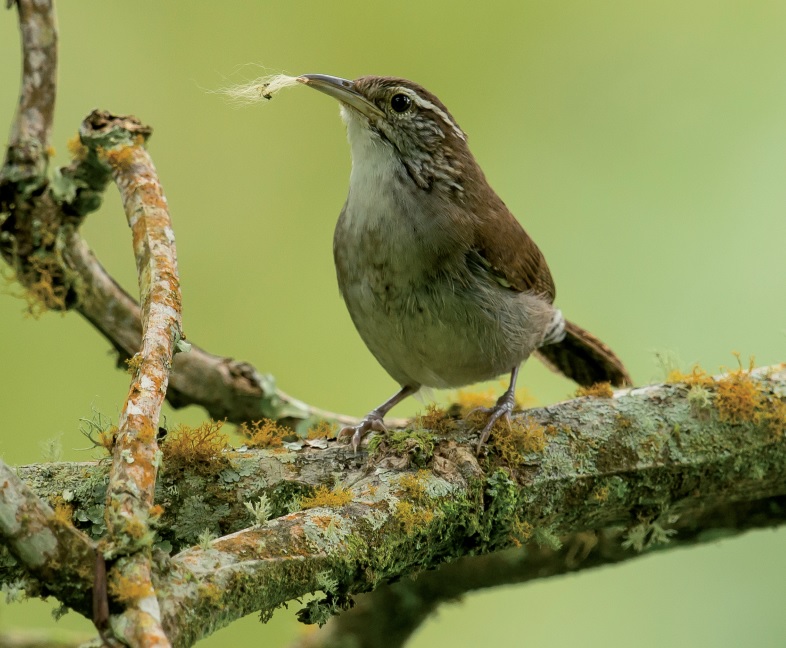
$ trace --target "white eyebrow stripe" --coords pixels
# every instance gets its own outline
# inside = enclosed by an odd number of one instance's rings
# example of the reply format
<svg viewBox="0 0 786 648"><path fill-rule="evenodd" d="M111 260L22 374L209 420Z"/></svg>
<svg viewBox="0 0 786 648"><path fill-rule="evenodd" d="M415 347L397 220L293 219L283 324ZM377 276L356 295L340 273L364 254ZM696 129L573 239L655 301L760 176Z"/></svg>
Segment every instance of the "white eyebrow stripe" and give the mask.
<svg viewBox="0 0 786 648"><path fill-rule="evenodd" d="M400 88L419 106L427 110L430 110L437 114L445 123L449 125L456 135L466 141L466 137L462 130L454 123L444 111L434 104L407 88Z"/></svg>

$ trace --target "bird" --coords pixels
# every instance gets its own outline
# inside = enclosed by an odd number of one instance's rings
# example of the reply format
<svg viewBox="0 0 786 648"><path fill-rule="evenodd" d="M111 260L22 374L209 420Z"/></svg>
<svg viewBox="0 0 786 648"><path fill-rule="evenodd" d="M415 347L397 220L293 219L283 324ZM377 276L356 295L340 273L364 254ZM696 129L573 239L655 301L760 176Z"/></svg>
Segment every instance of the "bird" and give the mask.
<svg viewBox="0 0 786 648"><path fill-rule="evenodd" d="M401 77L365 76L352 80L321 74L304 74L296 81L338 100L347 131L352 160L348 195L334 231L333 252L339 289L357 331L374 357L401 388L354 425L345 427L338 436L349 436L356 453L363 437L372 431L386 432L383 419L394 406L423 387L453 388L509 374L510 384L491 409L476 445L480 454L498 419L509 420L515 404L515 387L520 366L533 353L549 367L585 387L603 381L619 387L631 383L623 364L608 346L568 319L554 305L555 285L542 252L492 188L468 146L467 137L444 104L423 86Z"/></svg>

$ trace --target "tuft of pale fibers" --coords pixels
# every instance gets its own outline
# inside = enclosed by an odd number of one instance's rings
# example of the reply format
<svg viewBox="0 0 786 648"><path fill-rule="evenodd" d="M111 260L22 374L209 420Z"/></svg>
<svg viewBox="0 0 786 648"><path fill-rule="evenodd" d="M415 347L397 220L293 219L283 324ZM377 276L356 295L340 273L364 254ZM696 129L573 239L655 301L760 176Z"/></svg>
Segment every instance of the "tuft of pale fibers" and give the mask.
<svg viewBox="0 0 786 648"><path fill-rule="evenodd" d="M246 105L272 99L273 95L285 88L294 86L298 84L297 77L281 74L263 76L244 84L235 85L220 89L215 92L222 94L234 103L241 105Z"/></svg>

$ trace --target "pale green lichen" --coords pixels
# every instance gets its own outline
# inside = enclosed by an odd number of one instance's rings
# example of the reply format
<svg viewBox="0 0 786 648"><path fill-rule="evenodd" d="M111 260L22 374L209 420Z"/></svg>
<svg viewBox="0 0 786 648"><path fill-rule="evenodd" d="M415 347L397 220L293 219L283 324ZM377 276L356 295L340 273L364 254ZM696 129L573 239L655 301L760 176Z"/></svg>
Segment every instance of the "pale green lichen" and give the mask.
<svg viewBox="0 0 786 648"><path fill-rule="evenodd" d="M327 593L334 593L338 591L339 583L337 579L332 576L329 572L320 572L316 575L316 579L319 589Z"/></svg>
<svg viewBox="0 0 786 648"><path fill-rule="evenodd" d="M631 527L626 531L622 542L622 546L640 553L653 547L667 544L672 536L676 533L676 529L666 528L666 525L675 523L679 516L668 514L664 514L654 520L642 522Z"/></svg>
<svg viewBox="0 0 786 648"><path fill-rule="evenodd" d="M5 595L6 603L8 604L20 602L24 600L27 597L26 590L28 583L25 578L19 578L7 583L3 583L0 588L0 592Z"/></svg>
<svg viewBox="0 0 786 648"><path fill-rule="evenodd" d="M535 527L532 531L532 539L539 545L555 551L559 550L562 546L562 542L552 527Z"/></svg>
<svg viewBox="0 0 786 648"><path fill-rule="evenodd" d="M52 463L60 461L62 457L62 435L59 435L40 442L39 445L41 451L42 461L45 463Z"/></svg>
<svg viewBox="0 0 786 648"><path fill-rule="evenodd" d="M272 512L272 506L270 500L266 495L262 494L256 502L244 501L244 506L251 514L253 520L256 525L262 525L270 519Z"/></svg>
<svg viewBox="0 0 786 648"><path fill-rule="evenodd" d="M704 386L699 384L696 384L691 386L686 397L693 410L698 412L711 408L714 400L714 394Z"/></svg>
<svg viewBox="0 0 786 648"><path fill-rule="evenodd" d="M315 511L313 515L309 516L305 521L303 527L306 538L320 551L326 552L331 550L348 536L351 531L345 527L345 522L339 517L327 512L322 513Z"/></svg>
<svg viewBox="0 0 786 648"><path fill-rule="evenodd" d="M212 543L218 536L208 528L206 528L197 536L197 543L200 548L206 551L210 549Z"/></svg>

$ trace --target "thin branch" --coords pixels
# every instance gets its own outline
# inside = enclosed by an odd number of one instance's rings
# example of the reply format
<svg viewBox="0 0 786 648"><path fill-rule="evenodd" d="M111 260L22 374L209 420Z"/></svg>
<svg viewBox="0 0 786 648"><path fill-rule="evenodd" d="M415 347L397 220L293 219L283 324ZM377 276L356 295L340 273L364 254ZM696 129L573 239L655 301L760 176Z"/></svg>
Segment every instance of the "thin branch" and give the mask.
<svg viewBox="0 0 786 648"><path fill-rule="evenodd" d="M49 155L48 148L53 120L57 70L57 30L55 13L51 0L16 0L22 39L22 54L23 66L20 98L9 139L9 157L6 163L5 173L13 176L16 181L24 179L37 182L46 166Z"/></svg>
<svg viewBox="0 0 786 648"><path fill-rule="evenodd" d="M114 632L132 646L171 646L161 626L159 606L153 586L149 551L154 537L147 520L158 517L152 509L160 453L156 439L159 418L167 388L172 359L181 336L181 300L174 237L165 198L152 162L144 146L151 130L133 118L118 117L95 111L84 121L79 137L89 151L107 164L118 187L132 233L142 305L142 347L130 365L134 373L126 403L120 415L107 494L106 521L110 543L105 553L109 556L129 556L118 561L109 574L114 579L116 596L124 596L128 605L121 617L112 619Z"/></svg>

